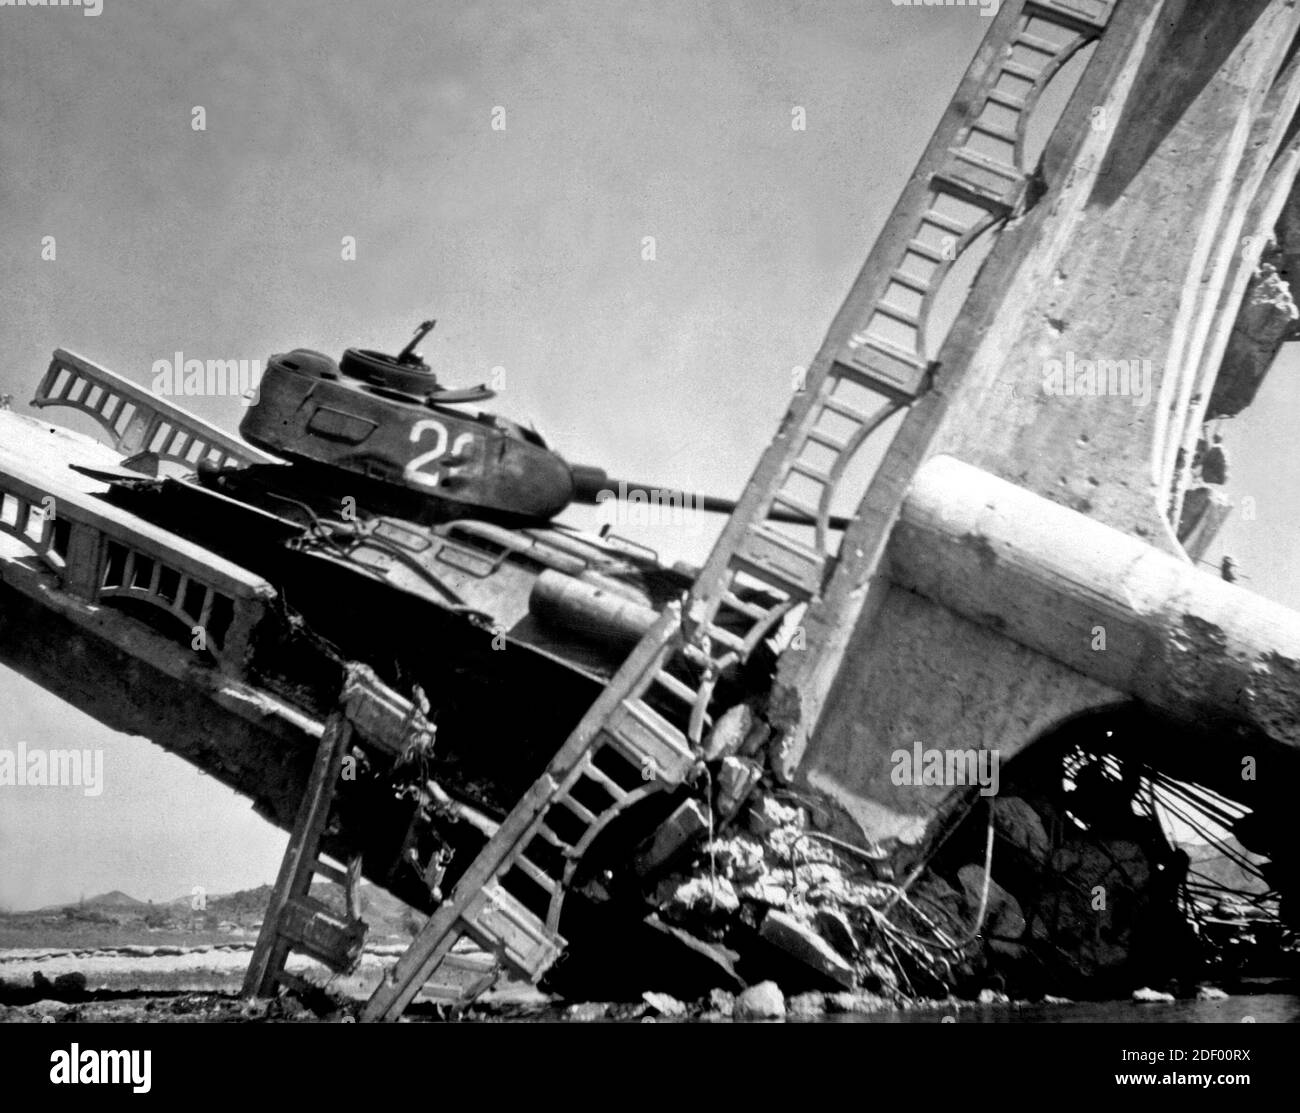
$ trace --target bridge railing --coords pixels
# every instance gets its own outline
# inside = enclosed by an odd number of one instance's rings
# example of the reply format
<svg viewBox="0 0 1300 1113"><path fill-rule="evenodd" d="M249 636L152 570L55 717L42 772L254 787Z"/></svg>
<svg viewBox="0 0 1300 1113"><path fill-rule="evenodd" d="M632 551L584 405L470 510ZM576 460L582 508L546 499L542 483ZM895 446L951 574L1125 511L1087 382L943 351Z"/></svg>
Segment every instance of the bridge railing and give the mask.
<svg viewBox="0 0 1300 1113"><path fill-rule="evenodd" d="M193 414L108 369L64 349L57 349L31 403L37 407L64 406L85 412L107 432L119 452L128 456L149 450L160 456L193 467L206 460L220 465L274 462L274 458L226 433Z"/></svg>
<svg viewBox="0 0 1300 1113"><path fill-rule="evenodd" d="M34 481L8 471L0 471L0 531L23 542L56 578L62 591L87 604L96 605L128 600L153 606L190 628L190 646L197 651L206 649L225 671L239 676L247 663L252 634L263 617L273 592L270 584L242 568L87 493L43 479Z"/></svg>

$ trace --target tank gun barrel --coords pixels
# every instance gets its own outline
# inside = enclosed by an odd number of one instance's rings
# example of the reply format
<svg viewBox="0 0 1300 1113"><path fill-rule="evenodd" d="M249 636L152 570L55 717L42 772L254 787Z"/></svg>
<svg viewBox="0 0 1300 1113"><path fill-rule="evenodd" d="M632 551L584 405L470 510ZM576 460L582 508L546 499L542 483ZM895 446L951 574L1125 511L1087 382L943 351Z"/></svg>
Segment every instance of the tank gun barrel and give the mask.
<svg viewBox="0 0 1300 1113"><path fill-rule="evenodd" d="M603 469L585 465L570 465L574 483L574 502L590 505L598 505L610 498L625 497L627 492L640 491L649 497L651 492L662 503L719 514L731 514L735 509L738 501L716 496L695 494L680 490L610 478ZM815 524L812 519L795 512L772 507L767 515L770 521L809 526ZM838 530L846 529L849 519L842 516L829 516L828 528Z"/></svg>

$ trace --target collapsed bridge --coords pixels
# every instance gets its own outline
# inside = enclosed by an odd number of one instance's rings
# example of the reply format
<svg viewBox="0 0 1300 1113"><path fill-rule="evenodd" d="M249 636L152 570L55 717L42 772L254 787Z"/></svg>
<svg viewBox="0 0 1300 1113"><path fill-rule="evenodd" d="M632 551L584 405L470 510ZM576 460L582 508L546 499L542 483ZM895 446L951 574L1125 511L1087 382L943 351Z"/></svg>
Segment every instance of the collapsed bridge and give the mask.
<svg viewBox="0 0 1300 1113"><path fill-rule="evenodd" d="M1229 511L1206 426L1247 406L1298 317L1284 276L1295 251L1299 14L1283 0L1206 7L1173 0L1006 0L704 567L668 569L619 545L539 522L522 530L476 520L413 524L378 511L355 521L306 492L307 513L263 501L253 517L238 507L242 472L275 460L83 358L58 351L36 403L80 407L104 427L111 449L14 414L0 414L3 661L113 727L155 740L231 785L292 837L248 985L265 992L279 979L289 946L344 967L359 947L358 919L315 906L306 889L316 871L352 884L362 873L431 917L365 1012L392 1019L429 986L470 998L505 968L536 978L605 917L669 909L704 859L734 890L708 902L736 919L710 925L701 950L752 934L847 988L871 966L846 905L881 932L921 930L908 889L925 865L970 889L973 929L956 951L975 943L1002 887L994 858L962 848L970 795L958 785L895 783L890 757L913 748L994 751L1011 766L1064 734L1098 758L1118 724L1143 766L1198 784L1256 817L1240 829L1284 897L1296 892L1297 862L1279 815L1300 768L1300 617L1195 567ZM1071 361L1150 359L1145 405L1096 389L1044 390L1044 374ZM1065 62L1086 50L1087 62L1037 163L1026 162L1027 123ZM930 313L956 261L988 250L953 322L941 333ZM855 491L851 461L896 413L902 415L875 476ZM755 879L754 861L781 843L788 859L781 885ZM1030 785L1017 798L1037 817L1073 814ZM144 452L177 469L171 478L122 468ZM1018 836L989 808L988 843ZM846 881L844 856L870 865L871 881ZM1058 843L1039 854L1041 864L1082 851ZM1020 947L1010 901L1000 927ZM1142 846L1131 830L1106 845ZM461 939L488 954L466 960Z"/></svg>

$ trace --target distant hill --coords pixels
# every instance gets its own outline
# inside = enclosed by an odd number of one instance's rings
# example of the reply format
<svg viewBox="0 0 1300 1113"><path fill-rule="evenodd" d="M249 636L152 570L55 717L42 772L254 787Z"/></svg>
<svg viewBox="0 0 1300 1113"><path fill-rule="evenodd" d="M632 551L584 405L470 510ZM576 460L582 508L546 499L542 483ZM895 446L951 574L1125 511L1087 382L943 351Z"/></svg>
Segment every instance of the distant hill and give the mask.
<svg viewBox="0 0 1300 1113"><path fill-rule="evenodd" d="M416 912L384 890L363 881L360 892L362 917L368 924L372 935L406 935L404 926ZM207 895L205 911L221 920L241 923L262 919L271 895L272 886L268 884L228 894ZM332 882L317 879L312 884L311 895L337 912L344 912L343 888ZM168 903L167 907L187 915L192 909L193 897L185 896Z"/></svg>
<svg viewBox="0 0 1300 1113"><path fill-rule="evenodd" d="M56 912L68 908L82 907L92 909L105 910L148 909L148 902L138 900L118 890L114 890L106 893L76 901L42 907L35 911Z"/></svg>
<svg viewBox="0 0 1300 1113"><path fill-rule="evenodd" d="M118 908L147 907L147 902L138 900L118 890L113 891L86 899L84 903L97 906Z"/></svg>
<svg viewBox="0 0 1300 1113"><path fill-rule="evenodd" d="M227 894L205 895L202 908L194 908L195 895L185 895L166 902L142 901L116 890L83 900L37 909L36 913L61 913L69 919L116 923L125 926L135 923L153 927L172 926L186 931L200 919L213 926L224 923L250 930L263 919L273 886L266 884L255 888ZM376 940L386 937L406 938L424 918L385 891L364 881L361 887L362 918L369 924L369 938ZM317 879L312 886L312 895L339 913L344 910L343 889L334 883Z"/></svg>
<svg viewBox="0 0 1300 1113"><path fill-rule="evenodd" d="M264 912L271 895L272 885L266 884L253 889L243 890L228 894L206 895L204 910L224 920L239 922L249 918L259 919ZM192 894L179 897L164 906L184 914L192 912L195 898Z"/></svg>

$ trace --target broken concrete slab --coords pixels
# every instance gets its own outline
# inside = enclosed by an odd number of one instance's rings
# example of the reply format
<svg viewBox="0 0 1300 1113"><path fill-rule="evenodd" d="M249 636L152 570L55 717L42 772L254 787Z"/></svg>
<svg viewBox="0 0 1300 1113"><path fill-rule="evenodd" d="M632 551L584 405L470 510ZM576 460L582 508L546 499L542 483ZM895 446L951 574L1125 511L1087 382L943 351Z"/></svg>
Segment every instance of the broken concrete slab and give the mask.
<svg viewBox="0 0 1300 1113"><path fill-rule="evenodd" d="M830 981L846 989L855 985L855 974L852 966L840 955L809 925L779 910L772 910L767 913L760 928L762 938L797 958Z"/></svg>
<svg viewBox="0 0 1300 1113"><path fill-rule="evenodd" d="M715 810L720 821L724 821L733 817L760 781L764 771L763 766L755 760L731 756L723 759L717 778L718 789L715 804Z"/></svg>
<svg viewBox="0 0 1300 1113"><path fill-rule="evenodd" d="M642 999L657 1016L673 1019L686 1017L688 1011L685 1004L669 994L647 991L642 994Z"/></svg>
<svg viewBox="0 0 1300 1113"><path fill-rule="evenodd" d="M735 990L743 989L744 983L737 973L735 967L739 957L738 953L718 943L710 943L674 926L662 922L657 915L651 915L644 921L649 927L671 937L678 942L698 965L711 968L711 975L715 985L728 986Z"/></svg>
<svg viewBox="0 0 1300 1113"><path fill-rule="evenodd" d="M693 798L679 806L659 828L636 849L633 859L633 869L639 876L645 876L666 868L692 845L694 841L709 829L710 820L704 805Z"/></svg>

